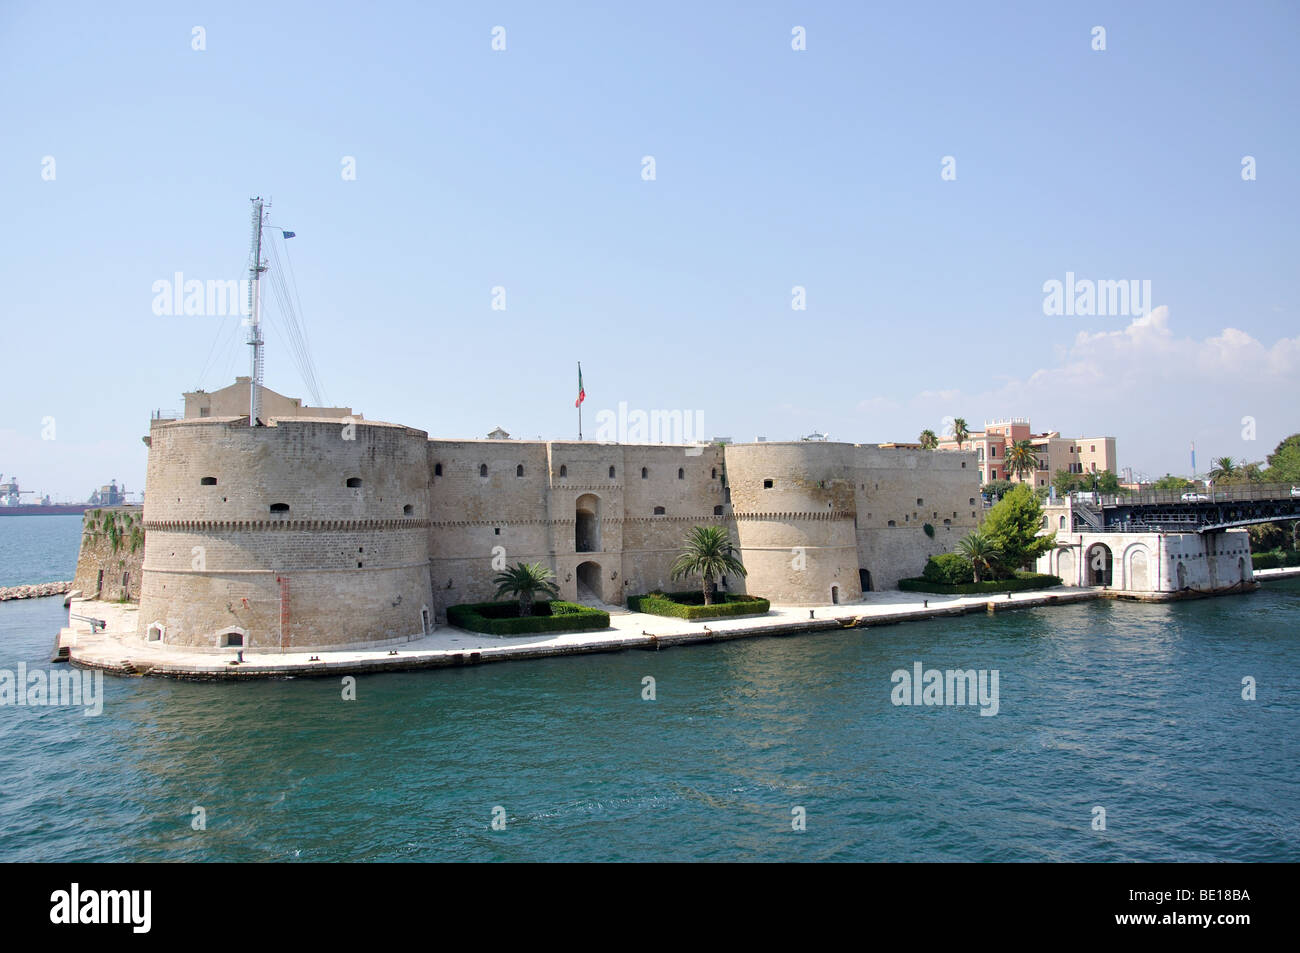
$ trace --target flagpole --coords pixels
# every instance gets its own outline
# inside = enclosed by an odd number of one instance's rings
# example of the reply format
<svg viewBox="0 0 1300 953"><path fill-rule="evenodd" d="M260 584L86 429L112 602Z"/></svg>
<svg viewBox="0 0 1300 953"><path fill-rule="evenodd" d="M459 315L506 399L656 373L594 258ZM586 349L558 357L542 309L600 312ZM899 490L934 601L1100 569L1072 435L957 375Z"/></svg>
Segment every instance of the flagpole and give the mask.
<svg viewBox="0 0 1300 953"><path fill-rule="evenodd" d="M581 396L577 402L578 418L578 441L582 442L582 416L581 405L582 401ZM580 393L581 395L581 365L579 360L578 366Z"/></svg>

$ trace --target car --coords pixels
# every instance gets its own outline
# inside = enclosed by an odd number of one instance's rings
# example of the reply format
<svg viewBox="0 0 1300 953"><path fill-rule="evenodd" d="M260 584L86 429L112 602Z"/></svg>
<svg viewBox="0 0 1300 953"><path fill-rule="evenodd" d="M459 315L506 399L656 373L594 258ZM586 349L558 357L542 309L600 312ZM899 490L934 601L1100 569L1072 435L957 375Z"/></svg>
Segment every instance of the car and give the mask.
<svg viewBox="0 0 1300 953"><path fill-rule="evenodd" d="M1211 498L1207 495L1194 492L1182 493L1181 500L1185 502L1209 502Z"/></svg>
<svg viewBox="0 0 1300 953"><path fill-rule="evenodd" d="M1293 498L1300 498L1300 486L1292 486L1290 489L1290 496Z"/></svg>

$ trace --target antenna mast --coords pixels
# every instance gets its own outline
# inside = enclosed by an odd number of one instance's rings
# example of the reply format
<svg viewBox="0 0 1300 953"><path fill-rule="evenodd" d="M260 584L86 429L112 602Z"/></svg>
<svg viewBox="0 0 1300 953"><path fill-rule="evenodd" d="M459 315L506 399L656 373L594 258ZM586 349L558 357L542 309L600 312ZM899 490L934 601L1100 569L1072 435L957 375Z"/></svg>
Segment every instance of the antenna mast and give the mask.
<svg viewBox="0 0 1300 953"><path fill-rule="evenodd" d="M264 202L259 196L251 199L253 205L249 276L249 331L248 344L252 347L250 382L250 426L257 426L261 411L261 394L264 372L264 359L260 317L260 274L267 269L261 257L263 214Z"/></svg>

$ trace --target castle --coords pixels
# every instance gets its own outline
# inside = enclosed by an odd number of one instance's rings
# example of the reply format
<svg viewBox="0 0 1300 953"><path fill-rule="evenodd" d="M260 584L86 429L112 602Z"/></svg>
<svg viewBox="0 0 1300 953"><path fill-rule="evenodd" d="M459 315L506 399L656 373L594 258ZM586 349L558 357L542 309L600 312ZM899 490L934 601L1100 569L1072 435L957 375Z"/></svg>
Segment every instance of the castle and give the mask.
<svg viewBox="0 0 1300 953"><path fill-rule="evenodd" d="M494 598L493 575L504 564L539 561L554 570L562 599L624 604L628 595L695 585L671 582L670 567L689 528L722 524L734 539L749 576L724 580L728 590L762 595L778 605L822 605L857 600L864 591L894 588L900 578L919 575L928 557L946 551L980 522L982 502L974 452L937 453L906 448L814 441L695 445L626 445L595 442L436 439L419 429L352 416L328 417L299 413L297 405L266 390L267 416L250 428L248 413L231 414L224 392L248 394L241 381L201 401L186 400L196 416L151 420L144 519L145 544L139 591L138 638L201 650L248 646L264 651L369 647L401 642L431 631L451 605Z"/></svg>

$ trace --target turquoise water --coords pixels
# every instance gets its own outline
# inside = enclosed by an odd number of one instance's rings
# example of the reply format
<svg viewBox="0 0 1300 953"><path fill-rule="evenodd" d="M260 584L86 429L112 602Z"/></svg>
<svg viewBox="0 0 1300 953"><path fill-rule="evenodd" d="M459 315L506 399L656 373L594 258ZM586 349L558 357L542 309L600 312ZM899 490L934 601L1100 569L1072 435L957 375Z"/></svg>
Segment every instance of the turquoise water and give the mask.
<svg viewBox="0 0 1300 953"><path fill-rule="evenodd" d="M1273 583L1254 594L1167 605L1095 603L798 637L357 678L357 700L343 702L337 679L217 685L107 678L104 714L91 719L72 709L0 708L0 860L883 860L1248 861L1300 859L1300 583ZM890 674L917 661L938 668L986 668L1000 671L1000 713L982 718L976 708L894 707ZM44 661L63 615L60 599L0 605L1 668ZM1258 701L1241 699L1241 677L1257 679ZM656 678L657 701L641 700L642 678ZM1093 806L1106 809L1107 831L1091 830ZM807 831L790 829L795 806L806 809ZM191 830L193 807L206 809L207 830ZM505 808L506 830L490 829L495 806Z"/></svg>
<svg viewBox="0 0 1300 953"><path fill-rule="evenodd" d="M0 516L0 587L72 580L75 572L83 520L80 514L65 515Z"/></svg>

